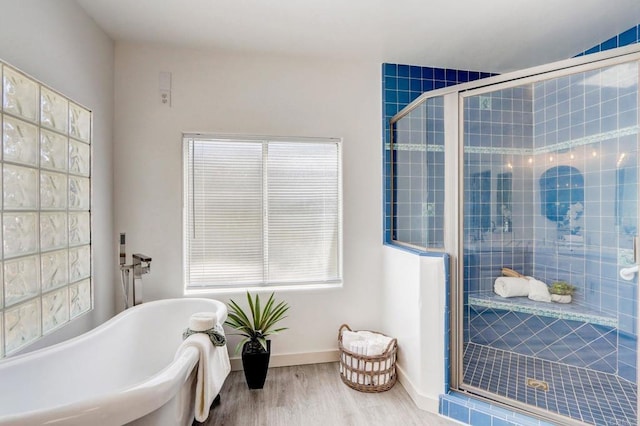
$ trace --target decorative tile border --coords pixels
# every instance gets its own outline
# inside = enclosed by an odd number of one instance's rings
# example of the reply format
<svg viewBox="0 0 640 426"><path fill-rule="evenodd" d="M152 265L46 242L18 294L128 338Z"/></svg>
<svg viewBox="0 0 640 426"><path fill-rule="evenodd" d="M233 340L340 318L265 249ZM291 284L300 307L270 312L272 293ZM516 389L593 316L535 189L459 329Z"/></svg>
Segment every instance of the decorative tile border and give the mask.
<svg viewBox="0 0 640 426"><path fill-rule="evenodd" d="M550 153L570 149L576 147L588 145L620 137L638 134L639 126L631 126L625 128L574 139L553 144L538 148L485 147L465 146L463 152L468 153L487 154L516 155L529 156L533 155ZM444 152L444 146L433 144L394 144L394 150L400 151ZM391 143L385 143L385 150L391 150Z"/></svg>
<svg viewBox="0 0 640 426"><path fill-rule="evenodd" d="M487 147L465 146L464 149L464 153L489 154L498 154L515 155L519 155L526 156L535 155L535 150L527 148L519 148L497 147Z"/></svg>
<svg viewBox="0 0 640 426"><path fill-rule="evenodd" d="M618 249L618 257L617 264L624 267L631 266L635 265L634 254L634 253L633 249Z"/></svg>
<svg viewBox="0 0 640 426"><path fill-rule="evenodd" d="M434 152L444 152L444 145L429 144L425 145L426 144L394 144L394 151L411 151ZM387 150L391 150L390 143L386 143L384 148Z"/></svg>
<svg viewBox="0 0 640 426"><path fill-rule="evenodd" d="M581 146L588 145L608 140L625 136L634 135L638 133L639 126L636 125L601 133L556 143L532 150L532 154L541 154L559 151Z"/></svg>
<svg viewBox="0 0 640 426"><path fill-rule="evenodd" d="M486 147L464 146L464 153L496 154L502 154L527 156L562 151L576 147L588 145L608 140L625 136L634 135L638 134L639 126L631 126L624 128L583 137L560 142L548 145L538 148L515 148L493 147Z"/></svg>

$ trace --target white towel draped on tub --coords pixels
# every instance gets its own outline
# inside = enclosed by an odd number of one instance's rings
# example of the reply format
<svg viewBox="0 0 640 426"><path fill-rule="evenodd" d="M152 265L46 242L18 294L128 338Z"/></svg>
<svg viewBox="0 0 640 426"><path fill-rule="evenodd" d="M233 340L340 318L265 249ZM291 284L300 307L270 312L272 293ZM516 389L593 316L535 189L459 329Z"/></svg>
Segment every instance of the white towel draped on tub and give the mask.
<svg viewBox="0 0 640 426"><path fill-rule="evenodd" d="M525 278L509 277L499 277L495 280L494 287L494 292L503 298L529 296L530 288L529 280Z"/></svg>
<svg viewBox="0 0 640 426"><path fill-rule="evenodd" d="M207 334L199 333L195 333L186 338L178 349L176 354L176 358L180 356L187 348L193 347L197 349L199 353L199 361L197 365L197 375L195 405L195 417L197 421L203 422L209 417L209 409L230 371L230 363L226 345L222 346L214 346Z"/></svg>

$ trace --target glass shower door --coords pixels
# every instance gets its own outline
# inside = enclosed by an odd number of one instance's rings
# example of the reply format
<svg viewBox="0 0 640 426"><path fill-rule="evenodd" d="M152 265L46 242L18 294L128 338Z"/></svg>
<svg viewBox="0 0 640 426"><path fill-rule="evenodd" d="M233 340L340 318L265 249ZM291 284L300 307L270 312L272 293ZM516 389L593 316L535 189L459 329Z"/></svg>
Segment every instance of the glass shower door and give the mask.
<svg viewBox="0 0 640 426"><path fill-rule="evenodd" d="M633 243L638 228L638 63L630 62L589 70L567 70L463 94L463 240L461 273L464 287L462 381L460 389L533 412L550 419L600 425L637 424L637 275L626 281L619 272L633 265ZM549 294L549 289L570 294L571 303L559 303L567 298Z"/></svg>

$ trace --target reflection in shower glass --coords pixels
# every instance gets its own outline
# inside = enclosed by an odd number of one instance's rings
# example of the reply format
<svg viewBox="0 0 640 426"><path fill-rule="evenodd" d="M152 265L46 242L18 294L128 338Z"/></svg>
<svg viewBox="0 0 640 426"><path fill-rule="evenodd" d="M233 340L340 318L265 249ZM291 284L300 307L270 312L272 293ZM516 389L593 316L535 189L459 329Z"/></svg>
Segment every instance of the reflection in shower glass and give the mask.
<svg viewBox="0 0 640 426"><path fill-rule="evenodd" d="M392 240L424 248L443 248L444 242L444 105L442 97L435 97L428 100L393 124L392 153L392 202Z"/></svg>
<svg viewBox="0 0 640 426"><path fill-rule="evenodd" d="M503 232L511 232L512 228L511 212L512 208L512 172L498 173L496 199L496 216L501 220L497 223L502 229Z"/></svg>
<svg viewBox="0 0 640 426"><path fill-rule="evenodd" d="M563 422L562 416L592 425L635 425L637 417L637 277L628 282L619 277L619 270L633 263L633 237L637 235L638 209L638 64L633 62L464 97L464 178L464 257L464 348L462 389ZM574 288L570 304L548 302L548 286L560 281ZM527 277L502 281L505 267ZM498 278L506 287L505 298L496 294L494 286Z"/></svg>
<svg viewBox="0 0 640 426"><path fill-rule="evenodd" d="M491 183L491 171L487 170L481 172L473 173L470 179L470 218L469 229L475 236L476 239L481 238L482 233L488 231L491 225L490 209Z"/></svg>

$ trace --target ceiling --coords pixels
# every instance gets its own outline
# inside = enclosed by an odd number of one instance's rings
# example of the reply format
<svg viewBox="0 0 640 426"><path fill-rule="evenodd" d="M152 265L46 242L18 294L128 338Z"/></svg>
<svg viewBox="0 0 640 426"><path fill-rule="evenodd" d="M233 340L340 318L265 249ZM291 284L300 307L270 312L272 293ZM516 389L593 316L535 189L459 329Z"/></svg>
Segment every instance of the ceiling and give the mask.
<svg viewBox="0 0 640 426"><path fill-rule="evenodd" d="M640 0L450 0L446 1L422 0L99 0L76 0L116 42L138 42L171 45L177 47L219 49L269 54L318 56L336 59L359 58L387 62L495 72L504 72L568 58L625 30L640 23Z"/></svg>

